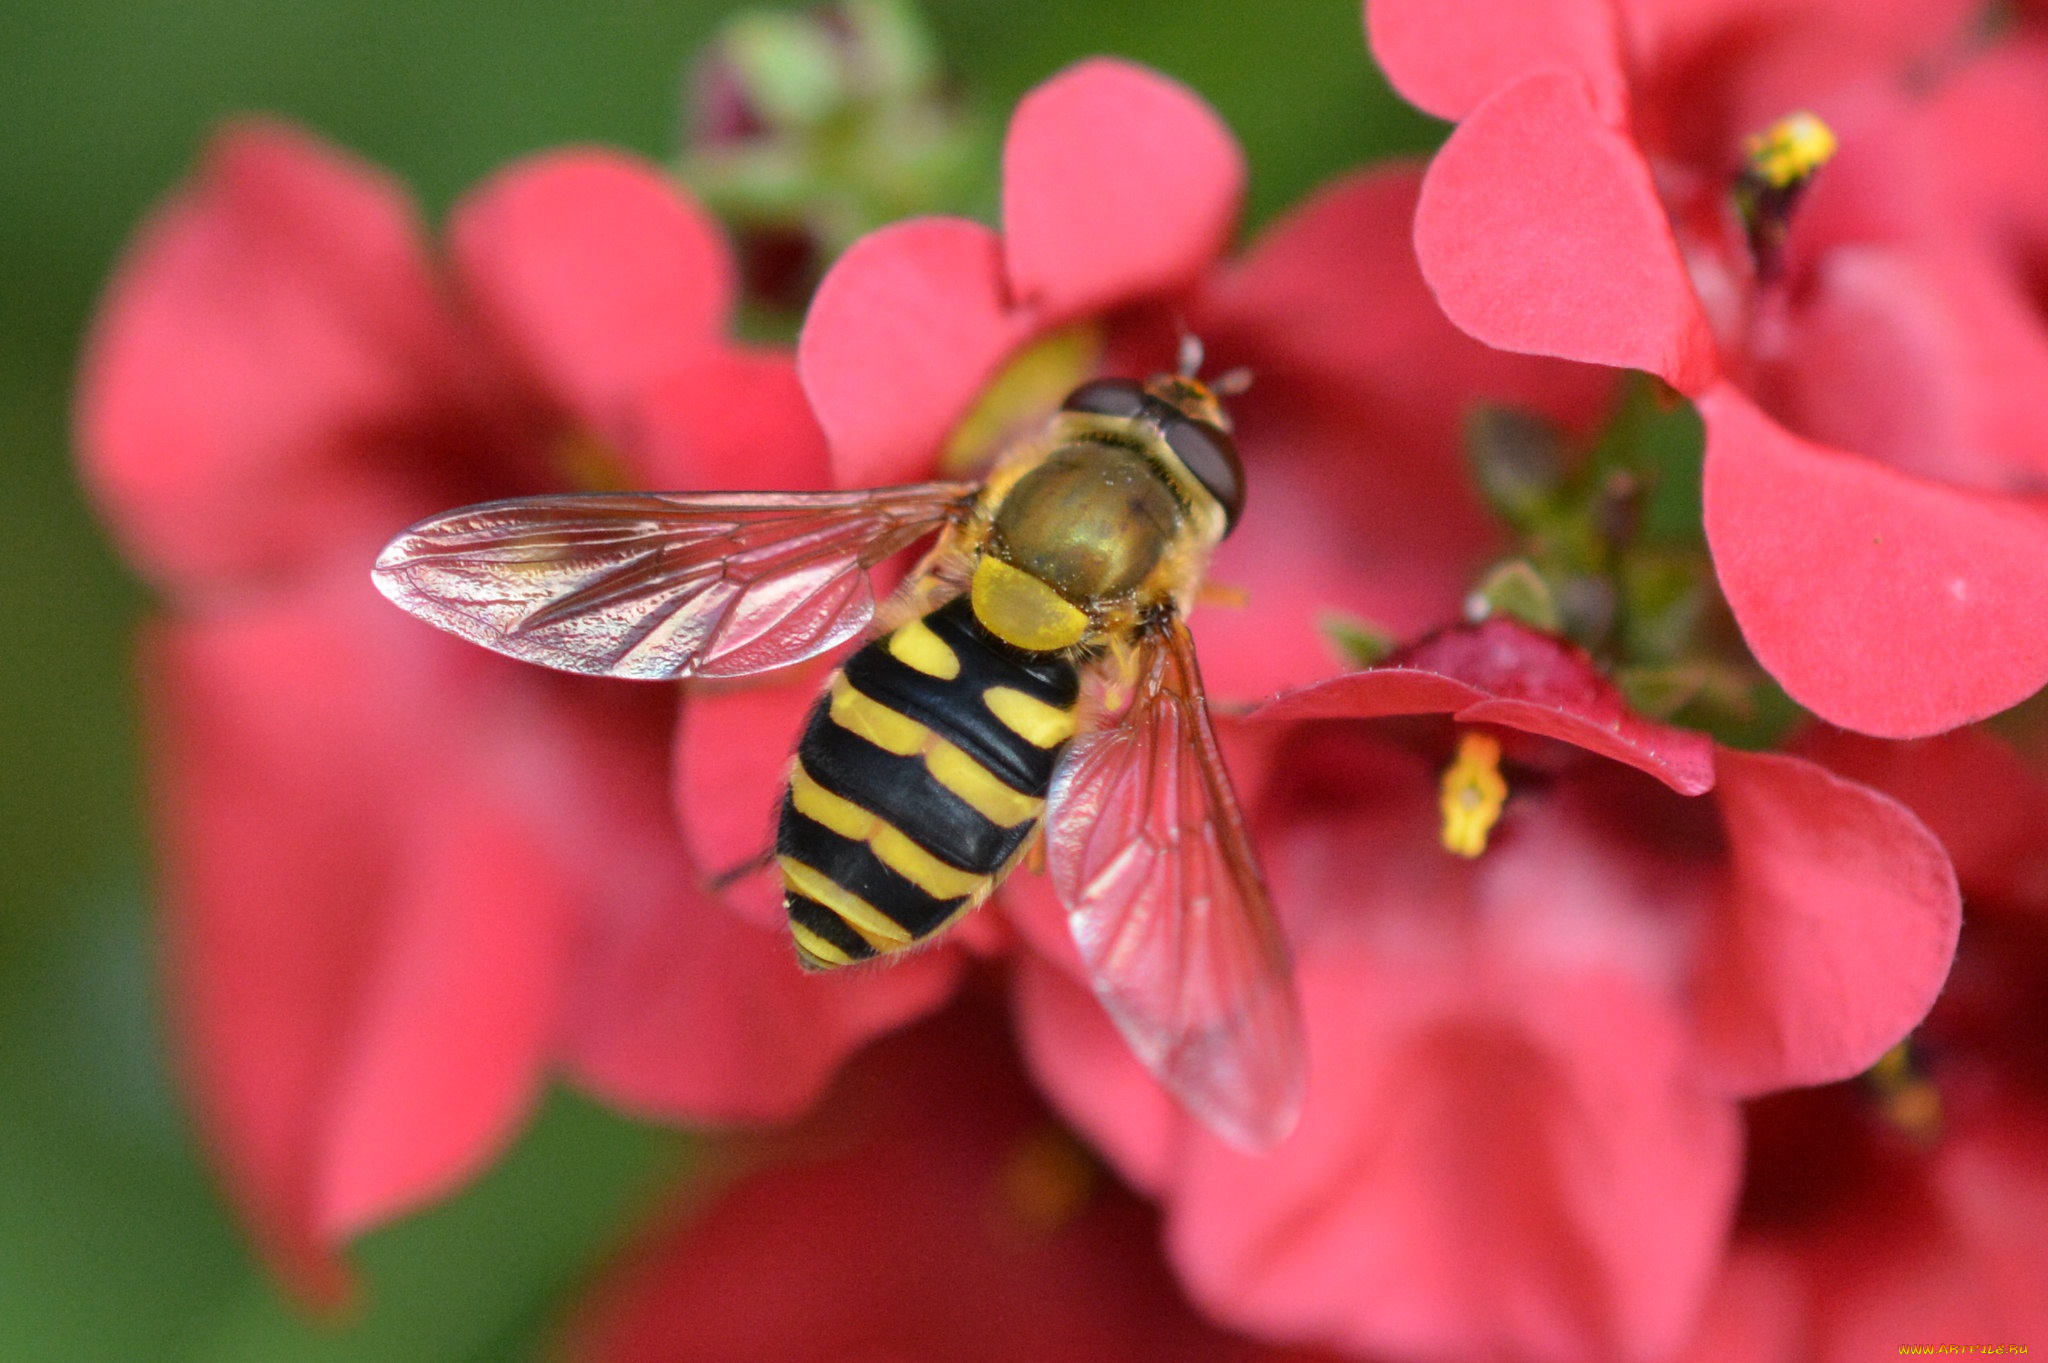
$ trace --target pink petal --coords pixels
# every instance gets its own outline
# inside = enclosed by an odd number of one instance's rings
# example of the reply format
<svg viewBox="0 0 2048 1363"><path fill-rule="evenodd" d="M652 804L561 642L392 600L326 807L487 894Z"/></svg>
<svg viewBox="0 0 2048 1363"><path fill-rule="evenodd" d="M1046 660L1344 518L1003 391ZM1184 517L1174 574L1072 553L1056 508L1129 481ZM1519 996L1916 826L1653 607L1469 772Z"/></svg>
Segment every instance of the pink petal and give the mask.
<svg viewBox="0 0 2048 1363"><path fill-rule="evenodd" d="M1164 1192L1188 1129L1187 1119L1171 1095L1143 1068L1094 995L1079 982L1080 964L1068 933L1065 916L1043 876L1007 884L1003 895L1015 921L1018 894L1028 895L1026 916L1044 927L1044 940L1057 933L1064 959L1056 966L1043 955L1025 954L1015 976L1020 1038L1030 1069L1064 1118L1113 1164L1122 1180L1152 1197Z"/></svg>
<svg viewBox="0 0 2048 1363"><path fill-rule="evenodd" d="M1170 1253L1198 1302L1240 1329L1330 1341L1349 1351L1405 1357L1658 1358L1676 1348L1706 1288L1731 1209L1739 1163L1739 1128L1733 1107L1693 1092L1668 1010L1620 981L1591 976L1524 981L1526 1004L1501 995L1451 1002L1421 980L1334 956L1304 966L1302 984L1312 1046L1312 1095L1300 1129L1278 1157L1256 1163L1197 1136L1168 1199Z"/></svg>
<svg viewBox="0 0 2048 1363"><path fill-rule="evenodd" d="M1956 1111L1937 1148L1921 1153L1914 1170L1925 1174L1904 1187L1874 1186L1860 1191L1891 1214L1890 1225L1867 1216L1813 1245L1805 1255L1825 1347L1808 1352L1828 1363L1846 1363L1894 1352L1899 1339L2012 1341L2029 1338L2048 1328L2048 1177L2048 1116L2034 1094L2018 1102L1978 1090ZM1919 1216L1901 1226L1900 1202Z"/></svg>
<svg viewBox="0 0 2048 1363"><path fill-rule="evenodd" d="M1792 756L1721 751L1717 797L1728 837L1730 866L1724 899L1698 949L1693 1005L1706 1067L1725 1090L1743 1095L1846 1078L1865 1069L1921 1019L1934 1001L1954 953L1961 909L1954 874L1938 842L1910 812L1890 799Z"/></svg>
<svg viewBox="0 0 2048 1363"><path fill-rule="evenodd" d="M611 983L593 992L593 1004L604 1011L613 1055L598 1057L583 1047L585 1077L621 1102L698 1119L733 1120L791 1116L811 1101L842 1060L864 1041L937 1007L954 990L963 962L958 950L944 943L888 965L821 976L806 975L797 964L773 867L739 879L717 898L692 894L689 913L663 915L636 925L612 948ZM815 667L747 686L694 686L688 694L675 745L676 813L701 873L715 876L771 852L792 755L826 673Z"/></svg>
<svg viewBox="0 0 2048 1363"><path fill-rule="evenodd" d="M1383 666L1345 675L1285 693L1252 712L1255 722L1283 724L1318 719L1367 719L1398 715L1453 713L1487 698L1486 693L1461 681L1431 672L1397 666Z"/></svg>
<svg viewBox="0 0 2048 1363"><path fill-rule="evenodd" d="M1774 419L1803 438L1871 458L1901 472L1943 482L2003 492L2015 471L1998 442L1984 438L2001 405L2024 414L2026 402L1999 399L1998 363L1980 364L1970 331L2008 332L1982 347L1985 354L2010 355L2016 347L1997 342L2019 340L1989 308L1957 309L1955 291L1925 260L1894 248L1843 243L1829 248L1812 269L1803 304L1791 315L1780 358L1758 366L1753 393ZM2024 364L2008 377L2024 385Z"/></svg>
<svg viewBox="0 0 2048 1363"><path fill-rule="evenodd" d="M1944 1149L1935 1169L1936 1189L1954 1226L1961 1257L1970 1267L1970 1286L1986 1298L1985 1318L1995 1322L2003 1339L2035 1337L2048 1328L2048 1171L2048 1112L2041 1109L2038 1092L2031 1103L2015 1102L2002 1114L1999 1126L1958 1136Z"/></svg>
<svg viewBox="0 0 2048 1363"><path fill-rule="evenodd" d="M567 413L601 436L615 438L637 392L680 367L715 340L734 302L735 272L715 223L656 169L615 153L576 150L539 156L503 172L457 207L450 222L451 252L466 295L493 331Z"/></svg>
<svg viewBox="0 0 2048 1363"><path fill-rule="evenodd" d="M831 447L836 479L840 486L884 486L931 478L943 443L1011 350L1030 334L1031 323L1009 312L999 239L985 228L960 219L926 218L897 223L859 240L832 266L812 300L797 351L802 382Z"/></svg>
<svg viewBox="0 0 2048 1363"><path fill-rule="evenodd" d="M807 718L822 694L827 671L816 665L741 686L713 685L691 687L674 740L675 813L696 864L709 876L721 876L758 859L773 850L780 807L786 791L791 762ZM787 931L778 878L771 873L747 877L724 895L726 902L763 929Z"/></svg>
<svg viewBox="0 0 2048 1363"><path fill-rule="evenodd" d="M510 670L417 632L352 574L346 589L302 593L261 614L164 628L149 653L161 728L156 799L169 917L171 992L204 1126L241 1210L281 1272L308 1296L332 1300L346 1285L334 1252L347 1236L439 1196L470 1177L504 1145L533 1098L552 1025L570 893L524 817L463 771L470 734L462 711L434 705L481 694Z"/></svg>
<svg viewBox="0 0 2048 1363"><path fill-rule="evenodd" d="M1941 840L1966 895L2015 904L2036 902L2048 877L2048 779L2025 763L2013 749L1983 729L1964 729L1910 744L1881 741L1818 726L1799 741L1795 751L1841 776L1876 789L1903 803Z"/></svg>
<svg viewBox="0 0 2048 1363"><path fill-rule="evenodd" d="M438 305L413 212L400 189L380 172L281 124L247 123L224 130L210 145L195 181L164 206L139 234L109 289L88 345L77 415L84 473L131 559L179 590L208 589L234 579L299 570L338 554L355 556L430 507L373 461L391 431L419 425L449 402L457 339Z"/></svg>
<svg viewBox="0 0 2048 1363"><path fill-rule="evenodd" d="M1129 1177L1168 1206L1174 1259L1212 1314L1254 1333L1321 1340L1379 1357L1654 1358L1671 1349L1705 1286L1724 1233L1739 1157L1733 1104L1698 1092L1682 1019L1670 1005L1670 958L1680 954L1698 862L1613 845L1614 810L1584 818L1583 800L1534 800L1511 835L1476 863L1445 855L1434 843L1433 772L1417 757L1349 725L1296 733L1253 796L1253 826L1296 950L1312 1057L1303 1129L1271 1158L1239 1159L1167 1110L1077 981L1049 965L1025 975L1022 999L1027 1053L1057 1102ZM1642 778L1602 764L1616 778L1605 792L1642 801ZM1711 817L1702 803L1655 791L1648 802Z"/></svg>
<svg viewBox="0 0 2048 1363"><path fill-rule="evenodd" d="M1779 427L1731 387L1722 384L1699 400L1708 433L1704 496L1706 529L1721 583L1752 651L1796 699L1831 722L1878 736L1905 737L1936 732L2003 710L2048 682L2048 517L2027 501L1941 487L1799 438Z"/></svg>
<svg viewBox="0 0 2048 1363"><path fill-rule="evenodd" d="M831 486L829 461L822 434L804 396L792 358L782 352L704 349L646 388L637 400L625 446L636 487L670 490L821 490Z"/></svg>
<svg viewBox="0 0 2048 1363"><path fill-rule="evenodd" d="M1643 770L1682 795L1698 795L1714 786L1714 747L1704 735L1647 721L1629 711L1621 697L1576 647L1501 617L1476 626L1445 630L1394 656L1387 665L1339 677L1277 698L1256 713L1261 723L1281 723L1305 719L1366 718L1405 714L1448 713L1462 723L1488 723L1556 739Z"/></svg>
<svg viewBox="0 0 2048 1363"><path fill-rule="evenodd" d="M1975 44L1970 28L1981 22L1982 7L1974 0L1631 0L1617 6L1630 63L1638 130L1668 136L1659 146L1719 172L1735 139L1794 109L1811 108L1853 139L1856 105L1926 81L1926 69Z"/></svg>
<svg viewBox="0 0 2048 1363"><path fill-rule="evenodd" d="M2035 495L2048 485L2048 312L2043 311L2040 278L2033 260L2015 260L2003 252L1970 256L1951 262L1941 282L1960 333L1959 368L1968 381L1970 437L1986 451L1983 463L1991 465L1974 485ZM2048 253L2048 214L2036 229L2039 252ZM1968 460L1956 459L1969 473Z"/></svg>
<svg viewBox="0 0 2048 1363"><path fill-rule="evenodd" d="M1264 235L1241 264L1216 281L1191 320L1220 370L1243 364L1255 373L1253 389L1232 404L1250 489L1244 519L1219 553L1211 578L1250 591L1249 610L1199 609L1194 618L1212 694L1247 698L1327 676L1341 660L1323 630L1329 611L1347 612L1408 638L1456 617L1469 583L1498 548L1498 531L1478 503L1461 452L1467 414L1477 402L1509 403L1582 428L1603 404L1613 376L1603 369L1493 351L1451 328L1420 277L1410 241L1419 174L1405 167L1347 178L1319 193Z"/></svg>
<svg viewBox="0 0 2048 1363"><path fill-rule="evenodd" d="M1499 348L1648 370L1690 394L1704 389L1718 368L1711 337L1645 160L1629 138L1603 118L1583 77L1555 71L1534 74L1490 97L1462 123L1430 166L1417 211L1415 243L1424 275L1452 321L1471 336Z"/></svg>
<svg viewBox="0 0 2048 1363"><path fill-rule="evenodd" d="M2048 156L2048 45L2038 34L2030 41L2000 43L1981 52L1966 69L1942 86L1928 110L1928 119L1952 180L1950 191L1959 206L1980 217L1982 225L1998 231L2018 226L2038 234L2048 230L2048 185L2038 171L2043 158Z"/></svg>
<svg viewBox="0 0 2048 1363"><path fill-rule="evenodd" d="M1246 598L1199 605L1191 617L1207 691L1220 702L1249 702L1333 675L1351 665L1325 628L1339 614L1403 632L1420 629L1456 610L1457 593L1437 564L1455 552L1469 524L1458 501L1436 508L1448 534L1422 561L1394 561L1399 549L1360 531L1374 478L1333 484L1293 456L1334 412L1327 406L1313 413L1298 408L1281 422L1258 422L1257 448L1276 438L1292 446L1248 467L1248 499L1244 518L1216 559L1207 580ZM1332 438L1332 451L1368 435L1370 427L1346 427L1332 420L1324 428ZM1386 540L1408 539L1401 531Z"/></svg>
<svg viewBox="0 0 2048 1363"><path fill-rule="evenodd" d="M1187 88L1140 66L1108 58L1092 58L1067 69L1027 94L1013 115L1004 151L1003 228L1011 306L1033 308L1042 319L1059 319L1191 284L1226 247L1237 216L1245 177L1244 159L1232 135L1208 105Z"/></svg>
<svg viewBox="0 0 2048 1363"><path fill-rule="evenodd" d="M1626 117L1627 91L1613 5L1605 0L1366 0L1365 17L1372 53L1394 86L1409 102L1444 119L1461 119L1495 91L1536 70L1551 66L1580 74L1588 82L1603 120L1619 125Z"/></svg>
<svg viewBox="0 0 2048 1363"><path fill-rule="evenodd" d="M568 1066L578 1081L614 1105L656 1118L701 1123L783 1120L797 1115L815 1101L843 1061L863 1043L939 1007L953 991L962 965L957 952L930 950L893 965L823 976L808 976L799 965L785 925L767 928L740 918L691 885L682 885L666 901L622 908L597 928L602 938L578 976L564 1042Z"/></svg>
<svg viewBox="0 0 2048 1363"><path fill-rule="evenodd" d="M1721 1273L1680 1363L1804 1363L1810 1352L1803 1347L1809 1311L1804 1266L1798 1256L1780 1249L1737 1242L1724 1262Z"/></svg>
<svg viewBox="0 0 2048 1363"><path fill-rule="evenodd" d="M381 948L390 961L352 1019L357 1054L333 1084L317 1224L336 1238L350 1236L420 1207L478 1174L508 1142L536 1095L537 1072L554 1032L560 965L565 954L567 885L525 828L496 810L457 808L421 832L427 845L401 868L405 889L391 908L391 937Z"/></svg>
<svg viewBox="0 0 2048 1363"><path fill-rule="evenodd" d="M1256 366L1249 402L1272 383L1307 375L1304 398L1336 389L1373 408L1396 431L1443 445L1463 439L1463 423L1474 401L1485 400L1527 409L1583 430L1605 414L1614 378L1598 368L1501 352L1471 340L1449 324L1424 280L1415 256L1413 222L1423 177L1414 165L1399 164L1338 179L1281 218L1209 286L1195 315L1206 341L1212 333L1233 362ZM1374 457L1408 467L1417 479L1427 470L1447 488L1444 453L1382 447Z"/></svg>
<svg viewBox="0 0 2048 1363"><path fill-rule="evenodd" d="M1139 1200L1101 1177L1055 1126L1018 1074L1006 1037L985 1008L963 1008L864 1057L813 1122L792 1138L733 1151L744 1163L716 1188L685 1184L655 1230L601 1281L577 1314L565 1348L547 1355L593 1363L762 1363L792 1361L972 1360L976 1363L1247 1363L1276 1356L1199 1319L1176 1289L1158 1252L1156 1219Z"/></svg>

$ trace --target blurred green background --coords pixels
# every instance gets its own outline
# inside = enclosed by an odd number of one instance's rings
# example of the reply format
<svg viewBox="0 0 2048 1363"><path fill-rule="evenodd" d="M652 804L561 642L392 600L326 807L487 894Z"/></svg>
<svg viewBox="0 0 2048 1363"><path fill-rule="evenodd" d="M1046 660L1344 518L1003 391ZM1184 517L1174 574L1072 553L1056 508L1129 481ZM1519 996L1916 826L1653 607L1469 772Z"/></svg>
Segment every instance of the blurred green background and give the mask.
<svg viewBox="0 0 2048 1363"><path fill-rule="evenodd" d="M668 159L677 149L679 92L686 63L737 5L706 0L354 0L9 0L0 22L0 504L0 1144L0 1360L62 1360L474 1360L529 1357L544 1323L678 1160L676 1142L559 1094L510 1158L456 1202L372 1237L359 1255L369 1285L363 1309L341 1324L300 1320L254 1267L196 1155L163 1054L152 955L140 731L129 675L130 633L151 608L146 591L123 572L73 484L67 435L70 379L94 298L135 222L185 171L210 125L241 110L268 110L291 118L397 171L434 215L504 160L550 145L594 140ZM1396 102L1369 66L1354 0L1118 0L1072 5L1006 0L933 0L925 9L966 98L997 126L1017 95L1077 56L1117 52L1178 75L1212 101L1246 144L1255 226L1340 169L1432 142L1432 127Z"/></svg>

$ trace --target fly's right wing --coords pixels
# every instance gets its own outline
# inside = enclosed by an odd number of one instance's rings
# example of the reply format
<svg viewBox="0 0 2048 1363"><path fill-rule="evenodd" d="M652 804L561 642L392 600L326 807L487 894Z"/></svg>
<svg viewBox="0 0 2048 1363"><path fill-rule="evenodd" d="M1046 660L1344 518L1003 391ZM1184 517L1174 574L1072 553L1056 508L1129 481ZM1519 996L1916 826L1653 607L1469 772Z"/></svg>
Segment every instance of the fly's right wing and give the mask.
<svg viewBox="0 0 2048 1363"><path fill-rule="evenodd" d="M1074 741L1053 782L1046 818L1047 866L1096 994L1136 1055L1188 1110L1226 1140L1245 1150L1264 1150L1289 1134L1298 1117L1305 1087L1305 1048L1291 965L1209 722L1190 637L1174 618L1144 648L1136 695L1120 718Z"/></svg>
<svg viewBox="0 0 2048 1363"><path fill-rule="evenodd" d="M443 629L518 659L573 672L639 679L737 677L785 667L825 652L863 630L876 609L868 570L970 511L979 483L941 482L861 491L569 495L518 499L465 508L428 519L399 535L380 555L372 574L378 588L403 609Z"/></svg>

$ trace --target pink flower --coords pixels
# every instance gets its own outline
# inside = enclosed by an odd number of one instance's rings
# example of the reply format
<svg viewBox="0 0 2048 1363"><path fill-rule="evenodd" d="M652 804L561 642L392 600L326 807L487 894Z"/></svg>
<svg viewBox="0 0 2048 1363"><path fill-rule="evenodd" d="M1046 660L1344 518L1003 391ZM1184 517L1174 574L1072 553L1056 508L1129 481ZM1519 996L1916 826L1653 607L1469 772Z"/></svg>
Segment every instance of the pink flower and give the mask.
<svg viewBox="0 0 2048 1363"><path fill-rule="evenodd" d="M1573 1356L1584 1345L1637 1355L1676 1348L1709 1280L1735 1194L1740 1095L1853 1072L1895 1039L1928 1006L1954 939L1955 895L1937 846L1893 804L1796 760L1716 751L1705 739L1632 719L1578 657L1538 639L1499 678L1464 676L1472 658L1350 678L1325 632L1328 611L1350 612L1411 636L1457 614L1474 577L1500 550L1457 457L1463 416L1481 400L1537 409L1584 431L1608 394L1598 370L1489 353L1451 333L1423 290L1405 239L1415 180L1399 171L1339 183L1277 226L1237 265L1221 263L1218 199L1235 200L1235 157L1204 151L1214 121L1182 91L1120 64L1091 62L1028 96L1011 130L1004 234L945 220L897 225L855 246L822 285L799 357L843 481L862 485L933 476L992 376L1032 345L1082 328L1114 373L1169 365L1175 313L1205 340L1218 366L1249 365L1257 383L1233 408L1250 491L1243 523L1218 556L1215 578L1249 589L1246 610L1199 609L1194 620L1210 690L1223 702L1311 682L1292 705L1390 688L1378 712L1469 710L1473 723L1530 731L1504 845L1468 866L1439 849L1433 805L1445 744L1418 753L1350 721L1309 723L1282 710L1238 729L1231 754L1254 816L1254 835L1296 936L1311 1031L1311 1095L1302 1133L1263 1163L1243 1160L1193 1124L1149 1081L1072 973L1073 949L1043 881L1019 874L999 895L1026 946L1019 969L1035 1066L1061 1104L1141 1188L1167 1202L1174 1262L1212 1311L1261 1332L1421 1353ZM678 747L684 821L708 865L749 849L816 679L707 696L691 710ZM1213 184L1146 184L1147 147L1232 170ZM1849 921L1852 907L1895 927L1868 940ZM1018 210L1040 193L1072 221ZM765 883L751 901L766 922L779 911ZM1146 214L1114 212L1126 191L1146 198ZM1076 259L1049 279L1050 241ZM1122 273L1104 280L1088 231ZM1066 167L1067 180L1040 188L1038 167ZM1451 1140L1460 1130L1498 1133L1499 1144ZM1536 676L1549 688L1487 699ZM1621 761L1574 757L1564 738ZM985 912L976 944L1001 945Z"/></svg>
<svg viewBox="0 0 2048 1363"><path fill-rule="evenodd" d="M1829 720L1876 735L1907 736L1946 729L2006 707L2048 682L2048 524L2037 499L2048 451L2048 335L2008 240L1994 243L1973 203L2039 165L2047 137L2022 88L1960 129L1910 90L1959 60L1972 4L1725 1L1683 5L1647 0L1372 0L1367 13L1373 48L1396 85L1419 106L1460 123L1431 167L1414 228L1423 271L1453 322L1490 345L1652 371L1695 400L1707 425L1706 526L1720 580L1755 655L1797 699ZM1753 250L1731 201L1743 138L1796 111L1816 111L1840 137L1840 153L1797 198L1762 215L1782 244ZM2038 190L2026 210L2040 240Z"/></svg>
<svg viewBox="0 0 2048 1363"><path fill-rule="evenodd" d="M1458 455L1466 407L1483 399L1536 410L1584 429L1610 387L1598 370L1491 353L1448 328L1421 285L1406 238L1416 176L1404 169L1355 177L1328 188L1267 233L1240 262L1224 260L1244 179L1240 151L1212 112L1186 89L1128 63L1098 58L1067 69L1020 102L1005 143L1004 231L944 217L899 222L856 243L824 279L799 342L799 368L830 445L834 480L845 486L883 485L959 473L963 456L987 452L987 438L963 449L962 433L1032 431L1080 379L1098 371L1140 376L1172 367L1181 323L1205 341L1214 370L1248 366L1255 385L1232 405L1250 488L1244 518L1217 557L1213 579L1248 594L1248 608L1199 610L1193 622L1211 695L1245 700L1346 666L1326 627L1341 614L1412 634L1456 613L1467 583L1499 545ZM699 696L685 718L677 749L682 819L703 865L730 865L758 850L818 675ZM764 924L782 919L778 887L761 875L734 894ZM1018 384L1020 354L1042 356L1062 341L1070 363L1036 388ZM984 393L999 374L1014 394L992 423Z"/></svg>
<svg viewBox="0 0 2048 1363"><path fill-rule="evenodd" d="M555 153L512 168L453 212L445 271L436 270L405 198L384 176L285 127L251 123L222 134L199 171L144 227L111 287L89 347L78 412L84 472L126 552L167 603L143 651L172 1004L178 1043L202 1126L241 1213L277 1269L306 1295L331 1301L347 1289L334 1250L350 1236L443 1194L475 1173L512 1137L546 1073L559 1069L620 1104L664 1115L716 1120L788 1115L810 1100L848 1049L950 986L944 960L860 980L799 980L783 940L720 911L672 825L666 765L674 692L553 676L487 655L408 620L380 600L366 573L380 545L411 520L461 502L606 482L660 486L819 485L824 454L787 357L729 347L719 335L732 301L731 269L714 227L652 170L608 152Z"/></svg>
<svg viewBox="0 0 2048 1363"><path fill-rule="evenodd" d="M1135 1185L1165 1204L1169 1253L1196 1299L1220 1319L1255 1333L1407 1359L1662 1359L1681 1345L1713 1276L1733 1209L1741 1158L1739 1099L1862 1071L1928 1009L1948 966L1959 918L1955 882L1936 840L1901 805L1797 757L1738 752L1634 716L1577 650L1504 619L1436 634L1377 667L1286 693L1232 727L1226 742L1296 955L1309 1043L1309 1096L1298 1133L1265 1160L1240 1156L1177 1113L1129 1059L1067 968L1035 963L1021 980L1027 1052L1056 1103ZM1484 853L1466 860L1439 846L1440 781L1457 733L1490 737L1501 755L1508 803ZM1049 961L1062 955L1055 912L1012 910Z"/></svg>
<svg viewBox="0 0 2048 1363"><path fill-rule="evenodd" d="M2026 1344L2048 1329L2048 958L2048 784L2003 745L1974 731L1906 748L1834 736L1814 745L1832 764L1896 795L1921 813L1947 844L1971 907L1951 980L1907 1052L1860 1081L1767 1099L1751 1106L1745 1188L1732 1252L1687 1360L1847 1363L1914 1344Z"/></svg>
<svg viewBox="0 0 2048 1363"><path fill-rule="evenodd" d="M968 1007L883 1043L854 1063L812 1120L782 1140L727 1147L718 1163L735 1175L708 1196L694 1187L596 1286L566 1333L561 1356L576 1363L765 1363L769 1360L971 1359L999 1363L1057 1360L1312 1360L1228 1336L1189 1309L1157 1254L1155 1214L1112 1179L1046 1112L1018 1071L1005 1031L986 1007Z"/></svg>

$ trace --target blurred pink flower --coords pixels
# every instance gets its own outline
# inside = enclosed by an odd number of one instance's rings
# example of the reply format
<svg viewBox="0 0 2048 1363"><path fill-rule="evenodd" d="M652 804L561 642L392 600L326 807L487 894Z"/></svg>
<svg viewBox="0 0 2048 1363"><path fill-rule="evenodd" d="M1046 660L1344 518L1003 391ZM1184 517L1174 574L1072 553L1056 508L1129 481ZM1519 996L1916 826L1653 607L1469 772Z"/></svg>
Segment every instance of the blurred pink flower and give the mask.
<svg viewBox="0 0 2048 1363"><path fill-rule="evenodd" d="M736 349L719 338L732 302L731 269L714 226L651 169L609 152L560 152L513 167L453 212L446 272L436 269L403 194L381 174L278 124L244 124L219 136L198 173L143 228L110 288L88 348L77 418L85 474L126 553L166 602L143 650L167 956L176 1038L201 1124L241 1214L278 1270L306 1296L331 1301L348 1285L334 1250L351 1235L440 1195L473 1175L513 1136L547 1071L557 1067L625 1106L697 1119L785 1116L807 1103L848 1049L949 986L947 962L828 982L799 979L784 938L723 914L707 895L672 823L666 762L676 694L548 674L506 662L403 618L368 583L376 550L410 520L466 501L614 482L667 487L821 485L825 455L787 356Z"/></svg>
<svg viewBox="0 0 2048 1363"><path fill-rule="evenodd" d="M1121 1186L1047 1113L1020 1073L1005 1030L986 1006L967 1006L882 1043L853 1063L811 1120L785 1138L727 1147L711 1161L730 1170L727 1182L686 1187L674 1208L598 1282L566 1331L560 1356L577 1363L757 1363L954 1359L993 1363L1095 1360L1311 1363L1311 1355L1262 1347L1204 1322L1182 1299L1158 1253L1156 1214Z"/></svg>
<svg viewBox="0 0 2048 1363"><path fill-rule="evenodd" d="M1721 1363L1850 1363L1913 1344L2025 1344L2048 1333L2048 783L1996 740L1970 730L1917 746L1884 745L1833 735L1813 745L1817 755L1911 805L1944 837L1970 905L1952 978L1912 1045L1910 1067L1886 1076L1770 1098L1751 1106L1744 1194L1733 1248L1687 1361Z"/></svg>
<svg viewBox="0 0 2048 1363"><path fill-rule="evenodd" d="M1722 585L1755 655L1799 701L1835 723L1886 737L1931 733L2001 710L2048 682L2048 522L2039 497L2048 474L2048 328L2008 242L1990 242L1978 203L2048 155L2038 52L1990 58L2030 63L2033 73L1959 125L1942 121L1943 95L1920 92L1961 65L1976 4L1823 0L1372 0L1366 12L1373 49L1397 87L1417 105L1460 124L1431 166L1414 227L1424 274L1453 321L1490 345L1651 371L1696 400L1708 430L1705 523ZM1819 113L1839 137L1840 151L1799 198L1778 261L1760 264L1733 201L1742 139L1799 110ZM2044 220L2036 187L1996 208L2030 214L2037 243Z"/></svg>
<svg viewBox="0 0 2048 1363"><path fill-rule="evenodd" d="M1796 757L1738 752L1634 716L1577 650L1504 619L1436 634L1379 666L1282 695L1232 727L1225 740L1296 956L1309 1042L1309 1096L1298 1133L1263 1160L1238 1154L1178 1114L1128 1056L1079 986L1051 904L1011 909L1047 958L1021 981L1027 1053L1058 1105L1134 1184L1166 1205L1170 1255L1197 1299L1221 1319L1260 1334L1412 1359L1663 1359L1681 1344L1713 1276L1732 1212L1741 1158L1738 1099L1860 1072L1926 1013L1949 964L1959 917L1955 882L1936 839L1898 803ZM1472 860L1439 846L1439 775L1473 726L1499 741L1510 796L1491 846Z"/></svg>

